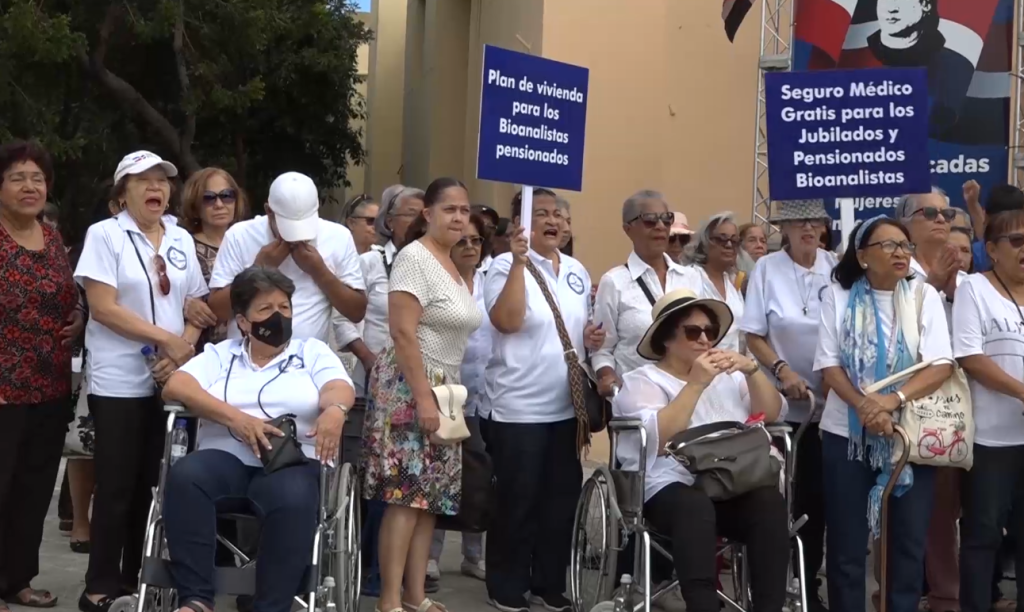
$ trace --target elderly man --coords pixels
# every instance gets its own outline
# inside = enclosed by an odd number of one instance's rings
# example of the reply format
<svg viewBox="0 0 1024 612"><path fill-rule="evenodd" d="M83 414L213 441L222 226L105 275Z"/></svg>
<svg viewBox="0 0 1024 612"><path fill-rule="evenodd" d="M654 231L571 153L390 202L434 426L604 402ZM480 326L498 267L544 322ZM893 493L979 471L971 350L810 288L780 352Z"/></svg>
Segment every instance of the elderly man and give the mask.
<svg viewBox="0 0 1024 612"><path fill-rule="evenodd" d="M271 184L265 215L235 224L226 233L211 275L209 305L221 321L229 321L228 338L240 338L241 334L231 313L230 286L237 274L254 265L276 267L295 283L292 326L294 338L315 338L328 343L332 308L354 321L362 321L367 305L364 281L352 235L345 226L318 218L319 196L316 186L308 176L288 171Z"/></svg>

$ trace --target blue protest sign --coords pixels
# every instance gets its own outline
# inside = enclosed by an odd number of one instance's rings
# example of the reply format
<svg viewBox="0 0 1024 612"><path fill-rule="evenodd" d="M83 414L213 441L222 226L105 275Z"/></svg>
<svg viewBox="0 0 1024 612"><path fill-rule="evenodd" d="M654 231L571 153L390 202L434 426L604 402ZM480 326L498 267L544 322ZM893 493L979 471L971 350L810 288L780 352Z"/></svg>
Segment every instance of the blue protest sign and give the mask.
<svg viewBox="0 0 1024 612"><path fill-rule="evenodd" d="M486 45L484 49L483 74L477 167L477 178L497 181L580 191L582 186L583 161L589 69Z"/></svg>
<svg viewBox="0 0 1024 612"><path fill-rule="evenodd" d="M769 192L772 201L819 198L850 198L926 192L930 191L930 167L928 147L928 91L927 74L925 68L873 69L770 73L765 75L765 87L768 141Z"/></svg>

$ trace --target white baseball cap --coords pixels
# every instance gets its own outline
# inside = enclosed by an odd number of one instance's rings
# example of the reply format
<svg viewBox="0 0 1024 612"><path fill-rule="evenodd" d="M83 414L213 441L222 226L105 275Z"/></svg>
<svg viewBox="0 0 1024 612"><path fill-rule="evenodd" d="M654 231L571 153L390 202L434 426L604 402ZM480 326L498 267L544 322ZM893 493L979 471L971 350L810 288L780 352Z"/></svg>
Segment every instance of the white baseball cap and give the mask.
<svg viewBox="0 0 1024 612"><path fill-rule="evenodd" d="M174 177L178 175L178 170L172 163L165 161L157 155L149 151L141 150L129 154L124 157L118 165L114 175L114 180L115 184L126 176L140 174L156 166L160 166L164 170L168 177Z"/></svg>
<svg viewBox="0 0 1024 612"><path fill-rule="evenodd" d="M317 236L319 224L319 193L311 178L301 173L287 172L276 178L270 187L267 205L273 213L280 236L285 242L301 242L314 240Z"/></svg>

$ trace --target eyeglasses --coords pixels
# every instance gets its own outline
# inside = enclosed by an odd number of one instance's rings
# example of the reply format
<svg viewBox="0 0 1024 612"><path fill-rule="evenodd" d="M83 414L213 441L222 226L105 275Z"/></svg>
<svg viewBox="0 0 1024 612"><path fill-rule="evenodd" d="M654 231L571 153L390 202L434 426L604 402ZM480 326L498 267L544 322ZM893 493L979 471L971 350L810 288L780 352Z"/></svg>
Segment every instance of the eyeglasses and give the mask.
<svg viewBox="0 0 1024 612"><path fill-rule="evenodd" d="M819 228L824 227L825 223L824 219L816 218L811 219L796 219L790 220L785 222L793 225L797 227L802 227L805 225L809 225L813 228ZM766 243L766 239L761 239L764 240Z"/></svg>
<svg viewBox="0 0 1024 612"><path fill-rule="evenodd" d="M676 234L669 236L669 244L675 244L677 243L681 246L686 246L691 240L691 236L687 234Z"/></svg>
<svg viewBox="0 0 1024 612"><path fill-rule="evenodd" d="M155 265L158 276L158 282L161 293L165 296L169 295L171 288L170 280L167 274L167 267L164 258L157 253L154 258Z"/></svg>
<svg viewBox="0 0 1024 612"><path fill-rule="evenodd" d="M461 248L466 248L470 246L477 248L481 247L483 243L483 238L480 236L474 236L470 237L464 237L459 240L454 246Z"/></svg>
<svg viewBox="0 0 1024 612"><path fill-rule="evenodd" d="M738 237L709 236L709 241L723 248L730 248L734 249L738 247L741 241Z"/></svg>
<svg viewBox="0 0 1024 612"><path fill-rule="evenodd" d="M214 206L218 200L225 205L232 205L236 203L237 199L237 192L233 189L225 189L219 192L205 191L202 197L204 204L208 206Z"/></svg>
<svg viewBox="0 0 1024 612"><path fill-rule="evenodd" d="M670 212L664 212L662 213L643 213L638 215L629 221L628 223L632 223L638 220L641 221L644 226L652 229L656 227L659 222L666 227L670 227L674 222L674 213Z"/></svg>
<svg viewBox="0 0 1024 612"><path fill-rule="evenodd" d="M915 245L905 240L898 242L894 240L884 240L886 241L875 242L865 245L865 248L876 246L880 247L884 254L891 255L895 253L897 248L901 249L906 253L912 255L916 249Z"/></svg>
<svg viewBox="0 0 1024 612"><path fill-rule="evenodd" d="M375 225L376 217L361 215L353 215L348 217L348 219L356 219L363 220L368 226Z"/></svg>
<svg viewBox="0 0 1024 612"><path fill-rule="evenodd" d="M715 324L711 324L703 327L696 325L683 325L682 330L687 341L695 342L699 340L702 334L710 341L718 338L720 331L720 325Z"/></svg>
<svg viewBox="0 0 1024 612"><path fill-rule="evenodd" d="M957 209L951 208L940 209L930 206L926 206L914 211L911 215L911 217L920 213L927 221L935 221L940 214L947 223L952 222L956 217L958 213Z"/></svg>
<svg viewBox="0 0 1024 612"><path fill-rule="evenodd" d="M1000 236L996 238L995 243L1005 239L1009 243L1012 248L1019 249L1024 247L1024 234L1020 233L1013 233Z"/></svg>

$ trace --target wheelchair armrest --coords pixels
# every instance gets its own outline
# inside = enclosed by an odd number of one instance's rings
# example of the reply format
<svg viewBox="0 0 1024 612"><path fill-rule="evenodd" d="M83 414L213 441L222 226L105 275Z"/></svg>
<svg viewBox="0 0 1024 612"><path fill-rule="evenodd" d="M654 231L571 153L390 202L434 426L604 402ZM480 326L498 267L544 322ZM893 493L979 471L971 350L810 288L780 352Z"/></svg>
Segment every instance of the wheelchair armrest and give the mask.
<svg viewBox="0 0 1024 612"><path fill-rule="evenodd" d="M176 403L168 403L164 405L164 410L168 415L169 417L178 418L199 418L198 416L189 412L182 404Z"/></svg>
<svg viewBox="0 0 1024 612"><path fill-rule="evenodd" d="M185 412L185 408L183 405L175 403L169 403L164 405L164 409L166 412L179 413Z"/></svg>
<svg viewBox="0 0 1024 612"><path fill-rule="evenodd" d="M788 434L792 434L793 430L792 426L784 422L775 423L768 424L764 427L772 437L781 437Z"/></svg>
<svg viewBox="0 0 1024 612"><path fill-rule="evenodd" d="M608 423L608 428L612 431L619 432L631 430L643 429L643 423L640 419L632 418L612 418Z"/></svg>

